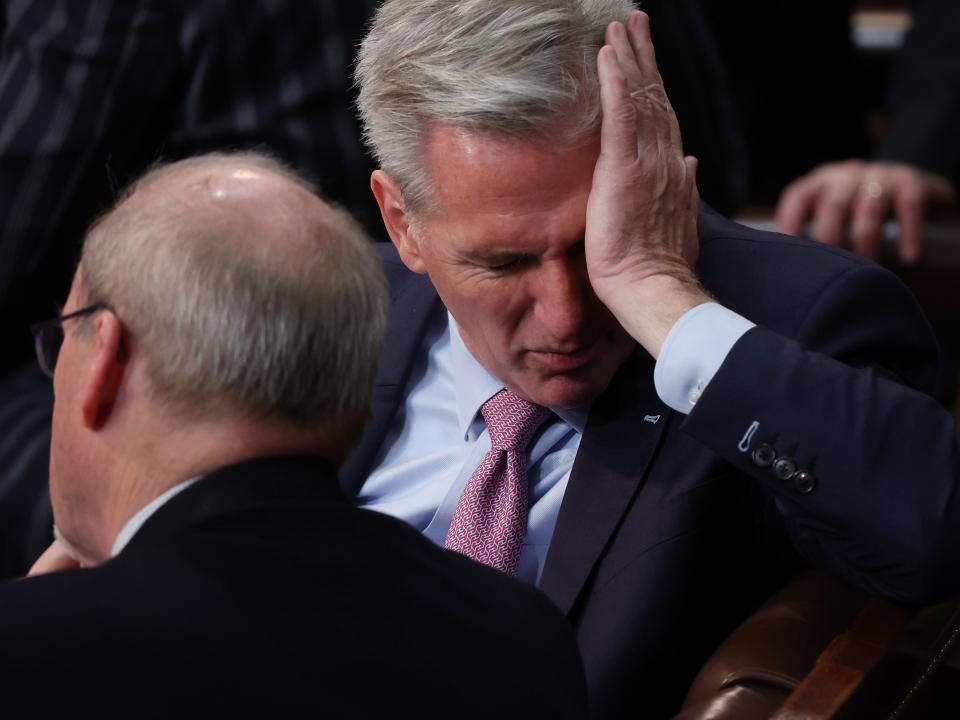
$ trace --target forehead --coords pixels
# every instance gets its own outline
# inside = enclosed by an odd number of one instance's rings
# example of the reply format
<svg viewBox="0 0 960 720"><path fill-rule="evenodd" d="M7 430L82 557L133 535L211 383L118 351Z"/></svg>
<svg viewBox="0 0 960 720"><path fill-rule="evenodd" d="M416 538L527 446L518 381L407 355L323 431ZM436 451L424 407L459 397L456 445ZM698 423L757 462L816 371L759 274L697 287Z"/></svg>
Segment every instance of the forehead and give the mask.
<svg viewBox="0 0 960 720"><path fill-rule="evenodd" d="M582 224L600 143L595 137L576 143L559 141L555 143L495 138L447 126L438 126L430 130L425 146L425 168L432 184L436 215L441 221L451 222L468 217L488 230L488 226L502 224L515 231L519 225L529 224L530 228L546 232L555 224L567 225L574 220ZM463 232L469 234L471 227L462 227Z"/></svg>

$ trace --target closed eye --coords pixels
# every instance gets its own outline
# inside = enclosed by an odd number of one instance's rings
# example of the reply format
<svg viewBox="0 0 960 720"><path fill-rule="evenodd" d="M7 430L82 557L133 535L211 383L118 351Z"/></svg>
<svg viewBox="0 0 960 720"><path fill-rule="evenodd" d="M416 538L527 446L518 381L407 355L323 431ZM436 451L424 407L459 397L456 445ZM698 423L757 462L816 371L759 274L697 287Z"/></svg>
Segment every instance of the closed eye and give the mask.
<svg viewBox="0 0 960 720"><path fill-rule="evenodd" d="M475 263L487 270L501 274L505 274L519 270L532 264L535 260L535 256L523 254L511 254L509 255L502 255L481 257L476 259Z"/></svg>

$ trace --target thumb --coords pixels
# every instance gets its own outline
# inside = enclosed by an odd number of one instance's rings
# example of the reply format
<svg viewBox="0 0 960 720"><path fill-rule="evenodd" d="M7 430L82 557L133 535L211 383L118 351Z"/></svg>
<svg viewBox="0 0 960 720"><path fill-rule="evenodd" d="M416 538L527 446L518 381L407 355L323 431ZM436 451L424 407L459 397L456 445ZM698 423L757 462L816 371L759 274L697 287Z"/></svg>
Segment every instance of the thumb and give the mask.
<svg viewBox="0 0 960 720"><path fill-rule="evenodd" d="M71 569L75 569L80 567L80 563L67 552L62 544L58 541L54 541L37 560L30 569L27 575L28 577Z"/></svg>

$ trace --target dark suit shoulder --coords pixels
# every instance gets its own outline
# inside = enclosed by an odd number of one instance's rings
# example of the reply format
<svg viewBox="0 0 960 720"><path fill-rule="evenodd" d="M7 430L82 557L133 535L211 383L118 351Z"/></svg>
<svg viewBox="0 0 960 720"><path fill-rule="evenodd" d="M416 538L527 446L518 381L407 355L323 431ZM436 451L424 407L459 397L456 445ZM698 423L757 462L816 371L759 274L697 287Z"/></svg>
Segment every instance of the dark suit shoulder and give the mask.
<svg viewBox="0 0 960 720"><path fill-rule="evenodd" d="M871 268L889 274L871 262L835 247L792 236L750 228L714 214L702 213L700 217L700 256L696 267L702 281L714 292L733 292L735 288L750 289L775 302L795 298L800 289L827 284L848 273Z"/></svg>
<svg viewBox="0 0 960 720"><path fill-rule="evenodd" d="M260 506L246 493L242 502L211 501L198 485L192 498L219 505L215 513L184 509L191 487L175 499L190 519L184 524L166 523L172 534L162 539L155 529L150 542L133 542L116 558L92 570L66 572L0 586L0 631L10 652L0 655L0 673L12 685L30 684L37 677L56 684L81 717L106 709L128 717L145 696L156 697L165 717L187 706L191 696L220 704L220 711L275 707L326 712L335 717L440 716L454 703L467 708L467 717L488 716L502 700L523 709L526 716L585 717L585 692L580 661L570 629L560 612L534 589L439 548L396 519L323 497L285 500L272 492ZM109 672L117 688L106 698L82 691L84 685Z"/></svg>
<svg viewBox="0 0 960 720"><path fill-rule="evenodd" d="M905 285L889 271L872 262L835 247L777 233L755 230L715 215L701 214L700 253L697 269L700 279L722 304L748 317L753 321L789 336L797 335L806 316L824 302L853 300L865 287L878 294L875 300L882 303L886 297L891 303L902 307L925 325L917 303Z"/></svg>

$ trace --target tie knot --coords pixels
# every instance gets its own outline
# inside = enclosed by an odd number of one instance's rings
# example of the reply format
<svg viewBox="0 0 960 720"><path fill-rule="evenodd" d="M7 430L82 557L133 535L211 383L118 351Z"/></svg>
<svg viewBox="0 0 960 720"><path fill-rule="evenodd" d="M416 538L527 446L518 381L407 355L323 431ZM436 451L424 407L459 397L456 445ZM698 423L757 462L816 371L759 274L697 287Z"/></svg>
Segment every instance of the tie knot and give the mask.
<svg viewBox="0 0 960 720"><path fill-rule="evenodd" d="M546 420L550 413L549 409L529 402L509 390L504 390L491 397L481 408L481 413L486 423L490 436L492 448L505 451L523 451L539 426Z"/></svg>

